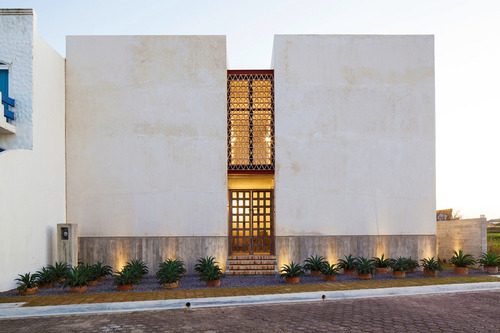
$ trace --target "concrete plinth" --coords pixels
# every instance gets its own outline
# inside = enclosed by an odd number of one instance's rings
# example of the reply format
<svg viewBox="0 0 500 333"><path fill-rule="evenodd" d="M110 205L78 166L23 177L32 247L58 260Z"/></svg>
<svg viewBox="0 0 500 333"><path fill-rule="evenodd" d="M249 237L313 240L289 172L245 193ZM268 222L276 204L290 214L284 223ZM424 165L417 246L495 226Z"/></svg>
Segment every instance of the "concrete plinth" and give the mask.
<svg viewBox="0 0 500 333"><path fill-rule="evenodd" d="M78 263L78 224L69 224L65 223L63 224L57 224L57 262L64 262L72 266L76 266Z"/></svg>

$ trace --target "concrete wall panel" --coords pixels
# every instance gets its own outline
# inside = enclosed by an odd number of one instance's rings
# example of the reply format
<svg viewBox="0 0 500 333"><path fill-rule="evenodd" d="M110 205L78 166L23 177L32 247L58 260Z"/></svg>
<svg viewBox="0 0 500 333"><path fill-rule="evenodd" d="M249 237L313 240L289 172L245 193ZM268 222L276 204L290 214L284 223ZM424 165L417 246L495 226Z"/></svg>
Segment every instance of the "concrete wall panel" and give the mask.
<svg viewBox="0 0 500 333"><path fill-rule="evenodd" d="M477 259L481 258L481 254L487 252L487 233L486 220L485 216L480 218L456 220L437 221L437 236L438 256L442 259L450 259L453 255L455 251L462 250L466 253L472 254Z"/></svg>

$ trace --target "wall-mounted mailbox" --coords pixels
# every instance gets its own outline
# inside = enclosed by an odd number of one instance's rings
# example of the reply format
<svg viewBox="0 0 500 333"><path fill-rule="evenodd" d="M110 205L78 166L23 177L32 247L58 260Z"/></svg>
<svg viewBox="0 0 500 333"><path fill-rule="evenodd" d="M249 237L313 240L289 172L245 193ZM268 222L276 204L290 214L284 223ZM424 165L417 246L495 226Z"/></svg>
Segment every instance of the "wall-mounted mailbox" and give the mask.
<svg viewBox="0 0 500 333"><path fill-rule="evenodd" d="M78 241L77 224L71 224L66 223L62 224L57 224L57 262L64 262L72 266L76 266L78 263Z"/></svg>

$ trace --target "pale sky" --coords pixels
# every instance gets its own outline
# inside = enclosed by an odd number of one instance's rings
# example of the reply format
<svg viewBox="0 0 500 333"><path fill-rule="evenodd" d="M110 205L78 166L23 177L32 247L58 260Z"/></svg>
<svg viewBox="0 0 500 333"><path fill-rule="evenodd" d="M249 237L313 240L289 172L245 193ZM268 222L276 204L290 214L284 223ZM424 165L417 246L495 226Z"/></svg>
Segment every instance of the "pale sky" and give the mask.
<svg viewBox="0 0 500 333"><path fill-rule="evenodd" d="M21 1L0 0L0 8L34 8L38 16L38 32L56 51L65 56L65 35L175 35L227 35L228 68L271 68L273 34L435 34L436 106L437 209L452 208L461 212L464 217L477 217L484 213L488 219L500 217L500 1L419 0L311 1L236 1L188 1L127 1L88 0L84 1Z"/></svg>

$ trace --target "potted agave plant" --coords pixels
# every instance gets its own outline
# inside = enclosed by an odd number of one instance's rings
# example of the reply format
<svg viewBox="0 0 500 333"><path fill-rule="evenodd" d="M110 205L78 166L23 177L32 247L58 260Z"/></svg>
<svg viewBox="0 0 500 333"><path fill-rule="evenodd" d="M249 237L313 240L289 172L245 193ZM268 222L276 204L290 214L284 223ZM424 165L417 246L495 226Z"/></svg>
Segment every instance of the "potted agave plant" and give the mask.
<svg viewBox="0 0 500 333"><path fill-rule="evenodd" d="M335 281L336 279L336 277L339 273L339 269L335 264L331 264L331 266L327 261L323 267L322 274L323 274L322 277L324 281Z"/></svg>
<svg viewBox="0 0 500 333"><path fill-rule="evenodd" d="M88 271L83 267L73 267L69 269L69 270L64 281L61 282L63 288L69 287L69 293L84 293L87 289L87 285L90 280L89 279Z"/></svg>
<svg viewBox="0 0 500 333"><path fill-rule="evenodd" d="M350 254L349 256L345 256L344 255L345 259L339 259L338 263L338 267L343 269L344 276L345 275L356 275L356 258L353 258Z"/></svg>
<svg viewBox="0 0 500 333"><path fill-rule="evenodd" d="M34 275L36 278L36 282L38 286L38 288L42 289L43 288L52 288L56 279L55 278L52 270L45 267L42 267L42 269L36 272Z"/></svg>
<svg viewBox="0 0 500 333"><path fill-rule="evenodd" d="M96 272L98 272L98 276L97 281L100 282L105 280L107 276L112 276L113 270L112 272L112 268L108 265L104 265L102 262L98 261L97 263L93 265Z"/></svg>
<svg viewBox="0 0 500 333"><path fill-rule="evenodd" d="M220 280L223 274L222 270L217 264L214 257L210 256L204 258L199 258L194 268L195 271L198 272L201 281L205 281L207 287L215 287L220 286Z"/></svg>
<svg viewBox="0 0 500 333"><path fill-rule="evenodd" d="M311 276L315 276L317 277L321 276L323 268L327 263L324 257L320 256L311 256L305 260L305 264L302 268L306 271L310 271Z"/></svg>
<svg viewBox="0 0 500 333"><path fill-rule="evenodd" d="M159 269L156 274L156 277L159 284L163 286L164 289L173 289L178 287L178 283L181 276L187 272L182 261L177 259L173 260L168 258L165 262L159 264Z"/></svg>
<svg viewBox="0 0 500 333"><path fill-rule="evenodd" d="M148 268L146 263L139 259L136 259L126 263L125 268L132 270L138 276L138 280L134 283L136 284L140 283L144 275L148 274L149 272Z"/></svg>
<svg viewBox="0 0 500 333"><path fill-rule="evenodd" d="M140 279L137 271L129 267L125 266L119 272L118 270L114 276L113 274L113 285L117 286L117 291L127 291L133 289L133 285L138 283Z"/></svg>
<svg viewBox="0 0 500 333"><path fill-rule="evenodd" d="M79 266L80 269L85 271L87 275L89 280L87 284L87 286L96 286L98 282L98 279L100 276L96 266L87 264L83 265L84 264L80 265Z"/></svg>
<svg viewBox="0 0 500 333"><path fill-rule="evenodd" d="M371 279L373 274L375 274L377 270L376 269L375 264L373 259L368 259L361 256L357 258L356 259L356 271L358 275L358 278L364 280Z"/></svg>
<svg viewBox="0 0 500 333"><path fill-rule="evenodd" d="M373 257L375 267L377 271L377 274L387 274L390 266L391 260L390 258L384 258L384 254L383 253L381 257Z"/></svg>
<svg viewBox="0 0 500 333"><path fill-rule="evenodd" d="M305 274L303 268L300 264L296 264L292 261L289 265L285 264L281 267L280 274L281 272L280 277L285 277L285 282L288 283L299 283L300 281L300 276L304 275Z"/></svg>
<svg viewBox="0 0 500 333"><path fill-rule="evenodd" d="M19 278L16 278L15 281L17 281L17 285L18 285L17 289L20 295L32 295L37 293L38 291L37 283L35 274L31 275L31 273L27 273L23 275L19 274Z"/></svg>
<svg viewBox="0 0 500 333"><path fill-rule="evenodd" d="M56 262L54 266L50 265L49 264L48 269L52 271L57 283L61 283L66 277L70 269L69 265L63 262Z"/></svg>
<svg viewBox="0 0 500 333"><path fill-rule="evenodd" d="M399 258L392 260L390 266L392 270L392 275L390 275L394 278L403 278L406 276L405 273L406 272L408 268L407 263L407 258L399 257Z"/></svg>
<svg viewBox="0 0 500 333"><path fill-rule="evenodd" d="M442 271L443 270L440 262L436 260L435 260L434 256L429 258L425 258L421 260L422 264L421 265L423 269L423 275L426 276L436 277L438 275L438 271Z"/></svg>
<svg viewBox="0 0 500 333"><path fill-rule="evenodd" d="M414 273L416 272L419 265L418 261L413 259L414 258L408 257L410 258L406 258L407 262L407 268L406 273Z"/></svg>
<svg viewBox="0 0 500 333"><path fill-rule="evenodd" d="M451 259L450 262L455 266L454 269L454 274L457 275L467 275L468 273L468 267L472 266L477 262L471 254L464 254L462 250L457 251L454 251L454 255Z"/></svg>
<svg viewBox="0 0 500 333"><path fill-rule="evenodd" d="M482 255L478 262L483 266L483 270L485 273L492 274L498 274L499 270L500 260L500 256L492 252L488 252L486 253L482 253Z"/></svg>

